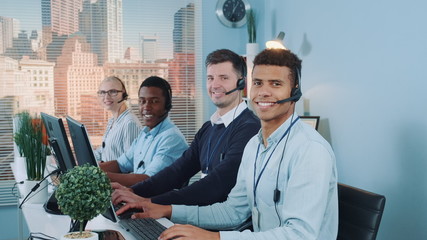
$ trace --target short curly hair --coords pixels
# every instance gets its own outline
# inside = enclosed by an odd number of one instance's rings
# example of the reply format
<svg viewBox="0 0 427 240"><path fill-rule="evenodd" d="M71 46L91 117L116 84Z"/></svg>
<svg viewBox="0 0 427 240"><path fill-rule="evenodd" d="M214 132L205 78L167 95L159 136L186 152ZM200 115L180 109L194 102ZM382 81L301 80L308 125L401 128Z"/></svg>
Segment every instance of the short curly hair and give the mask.
<svg viewBox="0 0 427 240"><path fill-rule="evenodd" d="M283 49L265 49L256 56L253 62L254 64L254 69L258 65L265 65L284 66L288 67L291 71L291 75L292 77L291 81L294 87L299 83L297 78L301 71L301 64L302 60L301 60L293 53L289 50Z"/></svg>

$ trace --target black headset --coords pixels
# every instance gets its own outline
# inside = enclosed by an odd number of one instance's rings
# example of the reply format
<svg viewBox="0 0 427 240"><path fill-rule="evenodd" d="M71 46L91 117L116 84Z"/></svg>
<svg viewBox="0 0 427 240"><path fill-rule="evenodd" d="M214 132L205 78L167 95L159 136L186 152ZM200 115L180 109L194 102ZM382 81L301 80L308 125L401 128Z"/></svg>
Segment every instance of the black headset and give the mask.
<svg viewBox="0 0 427 240"><path fill-rule="evenodd" d="M302 95L301 89L300 86L300 80L301 72L300 67L296 66L294 69L295 79L295 86L291 91L291 96L294 100L292 101L297 102L299 100Z"/></svg>
<svg viewBox="0 0 427 240"><path fill-rule="evenodd" d="M165 109L169 112L172 108L172 91L170 85L166 80L165 82L165 86L167 94L166 95Z"/></svg>
<svg viewBox="0 0 427 240"><path fill-rule="evenodd" d="M245 88L246 84L246 80L247 70L246 61L241 56L241 63L242 61L241 68L241 72L242 76L239 80L238 78L236 89L237 87L237 90L243 90Z"/></svg>
<svg viewBox="0 0 427 240"><path fill-rule="evenodd" d="M165 109L168 113L172 108L172 90L170 85L169 82L162 78L157 76L150 76L143 81L140 86L140 90L143 87L156 87L161 89L164 93L166 99L165 100Z"/></svg>
<svg viewBox="0 0 427 240"><path fill-rule="evenodd" d="M170 84L164 79L159 77L155 77L159 79L162 85L163 85L162 90L166 92L165 110L168 112L172 109L172 92Z"/></svg>
<svg viewBox="0 0 427 240"><path fill-rule="evenodd" d="M119 81L122 86L123 90L122 98L118 103L122 102L128 99L128 96L126 88L122 80L119 78L115 76L114 77L115 79Z"/></svg>
<svg viewBox="0 0 427 240"><path fill-rule="evenodd" d="M231 90L226 92L225 95L227 95L233 93L235 91L239 90L243 90L245 88L246 84L246 72L247 74L246 64L245 60L240 55L241 65L241 78L238 79L236 84L236 88L235 88ZM234 68L234 63L233 66Z"/></svg>

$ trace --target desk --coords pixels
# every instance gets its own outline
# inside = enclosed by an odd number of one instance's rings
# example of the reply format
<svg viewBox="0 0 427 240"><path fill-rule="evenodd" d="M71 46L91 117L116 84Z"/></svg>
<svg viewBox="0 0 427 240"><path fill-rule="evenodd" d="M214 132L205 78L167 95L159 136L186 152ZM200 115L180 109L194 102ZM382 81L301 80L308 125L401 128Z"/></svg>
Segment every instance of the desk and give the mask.
<svg viewBox="0 0 427 240"><path fill-rule="evenodd" d="M68 232L71 220L69 216L63 215L55 215L47 213L44 209L43 204L23 203L22 209L18 209L19 213L18 218L20 222L19 227L20 233L19 235L22 240L22 214L28 226L30 232L40 232L59 239L63 235ZM112 229L120 232L126 240L130 239L131 240L136 239L118 224L113 222L100 215L89 221L85 229L97 230ZM16 181L20 181L25 179L25 174L16 170L13 162L11 165ZM174 225L167 218L157 219L162 224L167 227Z"/></svg>

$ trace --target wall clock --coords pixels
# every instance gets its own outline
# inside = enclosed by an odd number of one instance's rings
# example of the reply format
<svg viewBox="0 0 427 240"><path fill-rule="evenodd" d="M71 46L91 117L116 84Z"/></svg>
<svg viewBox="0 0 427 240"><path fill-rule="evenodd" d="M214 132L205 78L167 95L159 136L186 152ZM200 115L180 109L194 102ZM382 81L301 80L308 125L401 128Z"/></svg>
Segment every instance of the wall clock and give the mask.
<svg viewBox="0 0 427 240"><path fill-rule="evenodd" d="M235 28L243 26L246 23L247 19L246 15L246 11L250 9L250 3L246 0L218 0L216 10L216 14L221 23L223 23L225 26Z"/></svg>

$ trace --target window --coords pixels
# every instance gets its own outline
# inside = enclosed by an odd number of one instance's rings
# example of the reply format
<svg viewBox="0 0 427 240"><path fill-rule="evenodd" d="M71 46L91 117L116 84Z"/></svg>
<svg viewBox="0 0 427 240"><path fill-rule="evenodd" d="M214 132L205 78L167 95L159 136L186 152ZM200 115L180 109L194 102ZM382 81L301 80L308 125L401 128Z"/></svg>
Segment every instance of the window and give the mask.
<svg viewBox="0 0 427 240"><path fill-rule="evenodd" d="M84 123L88 130L93 145L100 145L109 115L98 103L96 92L100 82L105 76L114 75L119 77L125 82L129 96L128 106L137 111L137 99L139 86L144 79L152 75L157 75L166 79L170 82L173 94L173 108L170 115L190 143L202 122L202 110L195 103L201 100L201 78L202 67L201 50L201 0L166 0L162 1L140 0L136 1L114 0L63 0L59 1L43 0L39 1L24 0L3 2L0 11L0 183L13 179L10 170L10 163L13 159L12 115L27 109L33 114L43 112L61 117L68 115ZM32 83L31 79L36 80L39 75L41 84Z"/></svg>

